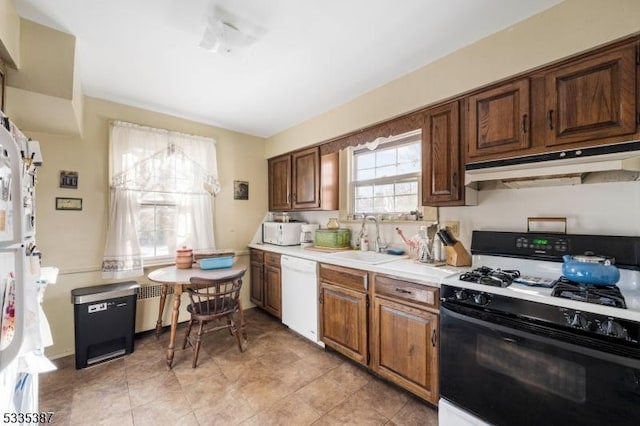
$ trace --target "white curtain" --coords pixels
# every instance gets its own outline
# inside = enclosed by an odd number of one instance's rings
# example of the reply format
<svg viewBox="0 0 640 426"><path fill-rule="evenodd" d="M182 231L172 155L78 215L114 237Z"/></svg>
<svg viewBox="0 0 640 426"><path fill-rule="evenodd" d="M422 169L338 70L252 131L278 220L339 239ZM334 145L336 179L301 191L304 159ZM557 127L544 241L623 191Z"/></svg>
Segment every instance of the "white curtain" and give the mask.
<svg viewBox="0 0 640 426"><path fill-rule="evenodd" d="M220 191L217 170L215 140L208 138L146 127L115 121L110 124L110 170L111 194L110 217L102 269L104 278L129 278L143 275L143 261L144 251L141 246L138 230L141 205L150 200L165 202L175 207L175 240L166 243L171 256L177 247L188 246L194 249L215 249L213 226L213 203L212 196Z"/></svg>

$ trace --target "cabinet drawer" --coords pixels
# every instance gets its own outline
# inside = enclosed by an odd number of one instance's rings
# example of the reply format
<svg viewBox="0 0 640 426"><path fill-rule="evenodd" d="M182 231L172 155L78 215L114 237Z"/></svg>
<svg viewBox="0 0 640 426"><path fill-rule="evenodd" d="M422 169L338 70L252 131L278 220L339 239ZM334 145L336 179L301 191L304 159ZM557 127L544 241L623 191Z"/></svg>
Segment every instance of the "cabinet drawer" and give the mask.
<svg viewBox="0 0 640 426"><path fill-rule="evenodd" d="M382 275L376 275L374 279L374 290L376 295L381 295L391 297L395 299L403 300L427 306L437 310L439 306L439 288L413 283Z"/></svg>
<svg viewBox="0 0 640 426"><path fill-rule="evenodd" d="M280 266L280 254L268 252L264 254L265 261L265 265L279 268Z"/></svg>
<svg viewBox="0 0 640 426"><path fill-rule="evenodd" d="M264 261L264 252L260 250L255 249L251 249L250 252L250 261L252 262L259 263L263 263Z"/></svg>
<svg viewBox="0 0 640 426"><path fill-rule="evenodd" d="M320 264L319 273L319 278L321 282L327 283L349 288L360 291L366 291L368 288L368 276L366 271L357 270L333 265L324 264Z"/></svg>

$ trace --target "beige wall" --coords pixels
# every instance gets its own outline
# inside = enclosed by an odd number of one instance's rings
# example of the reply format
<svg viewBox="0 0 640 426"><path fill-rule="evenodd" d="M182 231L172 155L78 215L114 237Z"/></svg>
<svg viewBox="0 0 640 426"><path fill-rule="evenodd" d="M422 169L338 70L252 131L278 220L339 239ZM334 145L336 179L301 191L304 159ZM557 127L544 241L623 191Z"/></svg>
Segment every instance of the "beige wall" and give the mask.
<svg viewBox="0 0 640 426"><path fill-rule="evenodd" d="M20 45L19 41L20 35L20 19L15 8L13 0L0 0L0 59L11 66L16 67L20 65L20 53L19 49Z"/></svg>
<svg viewBox="0 0 640 426"><path fill-rule="evenodd" d="M45 164L38 170L37 199L37 243L43 254L43 265L60 267L61 274L57 284L49 287L45 295L44 308L52 327L54 346L47 349L47 354L54 357L73 353L73 307L70 301L70 291L74 288L102 283L99 271L106 235L108 212L108 121L114 119L182 132L211 137L217 140L219 176L223 190L215 197L215 234L218 247L244 251L266 211L267 201L266 164L262 139L169 116L92 98L84 98L84 138L40 133L24 129L24 133L40 142ZM83 198L83 211L55 211L55 197L62 196ZM58 188L60 170L71 170L79 172L78 190ZM233 180L244 180L250 182L250 197L248 201L233 201ZM244 294L245 306L250 306L248 294ZM246 264L247 260L243 257L239 262Z"/></svg>
<svg viewBox="0 0 640 426"><path fill-rule="evenodd" d="M20 19L20 56L21 64L17 71L9 70L8 79L12 87L64 99L72 99L73 95L75 52L75 37L25 19Z"/></svg>
<svg viewBox="0 0 640 426"><path fill-rule="evenodd" d="M502 31L487 37L334 109L284 131L267 139L265 153L267 158L331 138L436 102L472 89L636 32L640 31L640 0L566 0L558 5Z"/></svg>

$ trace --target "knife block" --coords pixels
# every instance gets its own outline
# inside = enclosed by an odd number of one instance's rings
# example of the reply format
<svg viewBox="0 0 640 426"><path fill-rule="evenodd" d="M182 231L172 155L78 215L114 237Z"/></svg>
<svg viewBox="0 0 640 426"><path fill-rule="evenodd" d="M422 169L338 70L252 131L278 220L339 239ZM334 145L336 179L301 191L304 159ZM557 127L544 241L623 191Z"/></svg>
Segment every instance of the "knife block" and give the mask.
<svg viewBox="0 0 640 426"><path fill-rule="evenodd" d="M456 241L453 245L445 246L446 256L446 264L452 266L471 266L471 256L460 242Z"/></svg>

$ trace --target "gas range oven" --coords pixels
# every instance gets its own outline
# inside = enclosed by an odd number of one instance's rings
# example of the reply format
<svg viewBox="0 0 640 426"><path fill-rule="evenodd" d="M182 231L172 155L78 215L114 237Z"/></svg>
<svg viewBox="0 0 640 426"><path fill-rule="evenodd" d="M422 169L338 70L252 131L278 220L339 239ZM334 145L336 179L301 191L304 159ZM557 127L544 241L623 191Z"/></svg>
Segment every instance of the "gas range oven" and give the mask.
<svg viewBox="0 0 640 426"><path fill-rule="evenodd" d="M440 390L439 425L627 425L640 425L640 287L640 237L626 237L474 231L472 241L473 265L471 271L444 279L441 286L440 347ZM613 257L620 272L620 280L613 286L595 286L572 282L562 276L562 254L583 254L589 251Z"/></svg>

